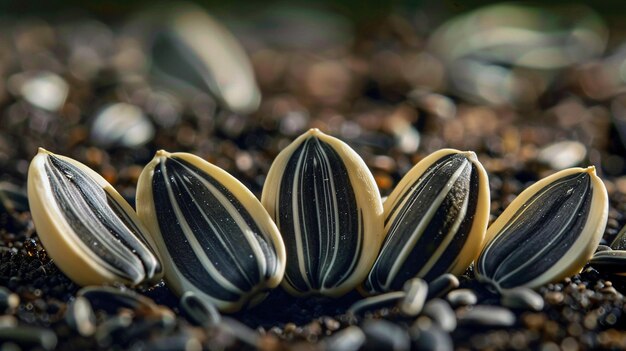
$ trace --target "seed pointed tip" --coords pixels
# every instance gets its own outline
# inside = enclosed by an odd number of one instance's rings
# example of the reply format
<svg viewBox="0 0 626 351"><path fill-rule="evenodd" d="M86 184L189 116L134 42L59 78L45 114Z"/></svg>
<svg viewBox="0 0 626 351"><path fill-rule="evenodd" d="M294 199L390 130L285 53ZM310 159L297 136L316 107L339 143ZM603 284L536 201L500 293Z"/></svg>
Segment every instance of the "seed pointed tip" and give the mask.
<svg viewBox="0 0 626 351"><path fill-rule="evenodd" d="M472 151L465 151L461 153L468 159L473 162L477 162L478 160L476 153Z"/></svg>
<svg viewBox="0 0 626 351"><path fill-rule="evenodd" d="M168 152L162 149L161 149L156 152L155 157L162 158L166 158L171 156L172 155Z"/></svg>
<svg viewBox="0 0 626 351"><path fill-rule="evenodd" d="M38 149L38 153L41 154L45 153L46 154L51 154L51 152L50 152L44 148L43 147L39 147Z"/></svg>
<svg viewBox="0 0 626 351"><path fill-rule="evenodd" d="M317 137L324 134L320 129L316 128L310 128L308 132L309 135Z"/></svg>
<svg viewBox="0 0 626 351"><path fill-rule="evenodd" d="M595 166L592 165L592 166L587 167L584 171L590 174L590 175L594 175L596 174L596 170Z"/></svg>

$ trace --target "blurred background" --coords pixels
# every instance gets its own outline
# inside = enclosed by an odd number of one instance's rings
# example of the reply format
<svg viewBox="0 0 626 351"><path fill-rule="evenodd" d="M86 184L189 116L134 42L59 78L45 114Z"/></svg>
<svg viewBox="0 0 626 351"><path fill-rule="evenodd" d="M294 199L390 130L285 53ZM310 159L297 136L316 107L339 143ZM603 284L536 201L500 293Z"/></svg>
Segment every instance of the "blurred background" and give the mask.
<svg viewBox="0 0 626 351"><path fill-rule="evenodd" d="M437 1L389 2L347 0L338 2L231 2L211 1L158 5L145 1L53 1L44 3L0 2L0 171L1 188L23 191L28 164L39 146L84 162L110 180L132 204L138 175L157 149L193 152L234 174L258 195L272 160L290 141L309 128L317 127L350 143L365 160L385 196L416 161L442 147L475 150L490 174L494 214L501 210L526 184L558 169L593 164L606 180L616 208L622 210L626 191L626 42L625 8L616 0L585 4L560 1L545 3L489 3L482 1Z"/></svg>
<svg viewBox="0 0 626 351"><path fill-rule="evenodd" d="M373 174L382 195L387 196L410 168L425 156L443 147L475 151L489 174L492 220L528 185L549 174L568 167L595 165L609 192L610 206L608 223L601 244L611 243L626 221L626 7L619 1L576 3L570 1L491 3L483 1L342 1L294 2L212 1L156 4L148 1L0 1L0 284L19 294L21 302L15 311L20 325L52 327L58 333L60 349L87 349L146 344L145 349L172 348L152 336L182 337L179 342L187 343L185 322L160 327L139 316L131 324L102 323L107 315L97 315L106 338L75 338L64 321L67 302L73 300L77 288L56 269L39 242L28 209L26 182L29 164L39 147L76 159L100 173L134 206L137 178L158 149L191 152L230 172L259 196L271 164L277 154L308 128L318 128L347 142L362 157ZM564 285L549 285L543 291L551 309L531 316L546 322L542 333L528 322L528 333L478 332L472 328L460 328L451 336L459 349L510 348L575 349L577 339L581 349L625 349L622 281L609 282L594 269ZM272 301L241 319L250 325L266 325L270 336L276 322L310 323L309 310L321 316L326 305L314 299L300 300L278 318ZM178 307L178 300L162 285L141 292L161 304ZM41 339L41 330L32 328L30 334ZM2 289L0 299L14 295Z"/></svg>

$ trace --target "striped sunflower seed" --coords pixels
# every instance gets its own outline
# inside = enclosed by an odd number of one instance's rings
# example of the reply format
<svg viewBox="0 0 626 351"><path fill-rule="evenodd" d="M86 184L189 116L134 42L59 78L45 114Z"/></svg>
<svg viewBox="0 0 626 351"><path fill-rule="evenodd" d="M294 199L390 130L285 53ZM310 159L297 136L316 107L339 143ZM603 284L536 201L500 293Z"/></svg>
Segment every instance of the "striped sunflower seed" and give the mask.
<svg viewBox="0 0 626 351"><path fill-rule="evenodd" d="M144 169L138 181L137 192L138 214L153 236L163 260L166 282L179 296L186 292L191 291L215 304L221 311L236 311L249 304L257 303L265 296L268 289L276 287L283 277L285 264L285 248L275 224L255 196L242 184L228 173L196 156L185 153L169 153L161 150Z"/></svg>
<svg viewBox="0 0 626 351"><path fill-rule="evenodd" d="M621 275L626 275L626 226L624 226L617 235L613 242L611 243L610 247L606 247L602 250L598 249L594 254L590 262L593 267L605 273L609 273Z"/></svg>
<svg viewBox="0 0 626 351"><path fill-rule="evenodd" d="M106 180L86 166L70 158L51 153L41 148L30 164L28 175L28 197L34 224L43 245L55 263L70 279L81 285L87 285L119 282L136 285L146 280L158 280L162 274L160 261L154 250L154 244L132 208Z"/></svg>
<svg viewBox="0 0 626 351"><path fill-rule="evenodd" d="M316 129L312 129L299 137L279 154L271 166L262 194L262 203L276 222L284 239L287 250L287 265L283 287L293 295L320 294L330 296L339 296L349 291L362 282L375 259L382 241L382 206L380 196L372 175L362 159L347 144Z"/></svg>
<svg viewBox="0 0 626 351"><path fill-rule="evenodd" d="M429 282L445 273L462 274L479 253L488 222L490 202L487 174L473 152L462 152L451 149L443 149L428 156L414 166L400 182L384 204L384 226L385 238L380 254L362 287L365 293L371 294L401 289L403 284L409 279L417 276Z"/></svg>
<svg viewBox="0 0 626 351"><path fill-rule="evenodd" d="M522 286L532 288L556 281L579 272L594 252L604 231L608 215L608 195L602 180L596 175L594 166L586 168L571 168L558 172L535 183L520 194L505 210L488 229L486 237L486 244L477 261L476 272L479 280L491 283L497 290L504 291Z"/></svg>

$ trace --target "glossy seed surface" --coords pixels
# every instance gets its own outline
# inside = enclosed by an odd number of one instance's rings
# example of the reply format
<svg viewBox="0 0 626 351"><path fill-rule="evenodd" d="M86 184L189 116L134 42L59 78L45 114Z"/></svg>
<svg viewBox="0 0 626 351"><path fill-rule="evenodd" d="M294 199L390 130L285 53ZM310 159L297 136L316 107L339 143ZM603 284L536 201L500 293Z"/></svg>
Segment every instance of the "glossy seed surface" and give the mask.
<svg viewBox="0 0 626 351"><path fill-rule="evenodd" d="M28 177L28 196L34 223L42 243L57 266L70 278L81 285L112 283L120 282L135 285L147 280L155 280L161 276L161 265L157 256L153 250L154 244L132 208L106 180L84 165L72 159L40 149L30 165Z"/></svg>
<svg viewBox="0 0 626 351"><path fill-rule="evenodd" d="M489 191L487 174L473 152L462 152L451 149L443 149L428 156L414 166L400 182L384 204L385 228L385 240L378 258L363 285L363 290L370 294L400 289L409 278L419 277L429 282L445 273L462 274L479 253L488 222L489 210Z"/></svg>
<svg viewBox="0 0 626 351"><path fill-rule="evenodd" d="M262 202L279 227L287 248L287 265L283 287L293 295L319 294L333 296L342 295L357 286L365 277L376 257L382 240L382 204L374 179L363 161L347 144L316 129L312 129L299 137L279 154L272 165L263 189Z"/></svg>
<svg viewBox="0 0 626 351"><path fill-rule="evenodd" d="M144 169L139 179L137 191L138 215L150 230L164 259L165 281L179 295L191 291L215 304L219 309L226 311L238 310L250 303L258 302L269 289L278 285L284 273L285 261L285 250L276 226L260 203L246 187L228 173L196 156L184 153L169 153L160 150L154 158Z"/></svg>
<svg viewBox="0 0 626 351"><path fill-rule="evenodd" d="M495 288L502 291L521 286L535 288L547 283L557 281L580 271L594 253L606 226L608 211L608 200L606 188L593 167L585 168L572 168L558 172L534 184L521 193L505 210L488 229L487 242L476 264L477 279L493 284Z"/></svg>

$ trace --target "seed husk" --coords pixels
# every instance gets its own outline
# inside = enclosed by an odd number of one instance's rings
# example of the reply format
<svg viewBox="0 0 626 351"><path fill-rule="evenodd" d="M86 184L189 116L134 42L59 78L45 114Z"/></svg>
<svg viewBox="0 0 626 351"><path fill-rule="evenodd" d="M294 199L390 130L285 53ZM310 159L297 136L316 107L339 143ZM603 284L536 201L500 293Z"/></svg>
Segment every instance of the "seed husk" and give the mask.
<svg viewBox="0 0 626 351"><path fill-rule="evenodd" d="M28 174L28 196L34 224L44 247L57 266L71 279L81 285L95 285L109 283L124 283L134 285L159 279L162 273L159 258L153 249L154 245L149 235L132 208L106 180L86 166L70 158L51 153L41 148L31 163Z"/></svg>
<svg viewBox="0 0 626 351"><path fill-rule="evenodd" d="M490 283L498 290L502 291L518 287L536 288L547 283L554 282L579 272L591 257L597 247L605 228L608 214L608 196L603 182L595 173L595 167L584 168L571 168L558 172L535 183L520 194L505 210L488 229L485 246L476 264L477 279Z"/></svg>
<svg viewBox="0 0 626 351"><path fill-rule="evenodd" d="M374 262L382 241L382 204L374 178L361 158L347 144L316 129L312 129L299 137L277 156L270 169L262 194L262 203L276 222L284 239L287 250L287 266L283 286L289 293L299 296L314 294L333 296L343 295L361 283Z"/></svg>
<svg viewBox="0 0 626 351"><path fill-rule="evenodd" d="M170 288L178 295L191 291L213 303L222 311L237 311L246 305L260 302L269 289L276 287L282 279L285 265L285 249L278 230L263 206L245 186L225 171L196 156L185 153L169 153L161 150L144 169L138 181L137 192L138 214L150 231L164 260L165 280Z"/></svg>
<svg viewBox="0 0 626 351"><path fill-rule="evenodd" d="M414 166L400 182L384 204L385 228L385 240L378 258L363 285L363 290L370 294L400 289L405 281L413 277L419 277L429 282L445 273L462 274L479 253L489 218L490 199L487 174L473 152L463 152L452 149L443 149L428 156Z"/></svg>

